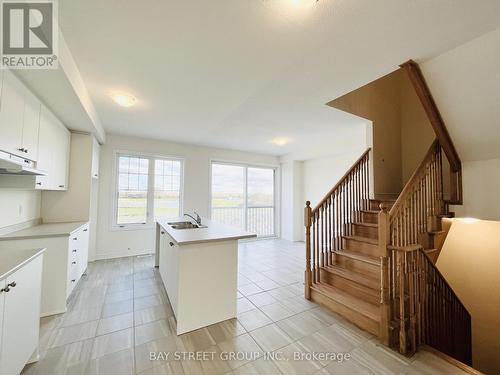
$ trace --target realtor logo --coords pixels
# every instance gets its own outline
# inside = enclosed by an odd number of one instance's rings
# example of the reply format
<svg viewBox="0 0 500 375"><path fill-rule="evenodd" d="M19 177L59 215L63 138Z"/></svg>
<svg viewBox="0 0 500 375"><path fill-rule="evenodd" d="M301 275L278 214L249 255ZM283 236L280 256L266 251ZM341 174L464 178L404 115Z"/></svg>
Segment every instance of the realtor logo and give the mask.
<svg viewBox="0 0 500 375"><path fill-rule="evenodd" d="M30 2L19 0L1 0L1 20L2 24L1 31L1 67L12 69L57 69L58 65L57 50L57 2L53 0Z"/></svg>

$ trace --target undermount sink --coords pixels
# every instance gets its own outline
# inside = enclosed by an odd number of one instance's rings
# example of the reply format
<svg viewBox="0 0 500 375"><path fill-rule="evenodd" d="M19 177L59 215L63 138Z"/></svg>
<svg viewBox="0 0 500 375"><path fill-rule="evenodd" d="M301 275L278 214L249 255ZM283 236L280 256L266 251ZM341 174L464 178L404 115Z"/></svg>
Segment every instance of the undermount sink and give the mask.
<svg viewBox="0 0 500 375"><path fill-rule="evenodd" d="M174 229L189 229L206 228L206 226L202 225L195 224L189 221L184 221L182 222L169 222L168 225L169 225Z"/></svg>

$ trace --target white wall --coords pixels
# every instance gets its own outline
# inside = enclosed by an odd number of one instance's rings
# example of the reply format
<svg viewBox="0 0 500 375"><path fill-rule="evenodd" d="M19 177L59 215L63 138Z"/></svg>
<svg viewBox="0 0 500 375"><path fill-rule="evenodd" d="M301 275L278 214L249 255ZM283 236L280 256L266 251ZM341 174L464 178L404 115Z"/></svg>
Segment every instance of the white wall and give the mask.
<svg viewBox="0 0 500 375"><path fill-rule="evenodd" d="M211 159L252 163L260 165L279 166L279 161L277 157L229 150L219 149L140 138L115 135L108 135L106 144L101 147L101 160L100 165L97 246L97 258L105 258L136 255L137 254L150 253L154 251L154 229L130 230L111 231L113 207L113 188L115 183L113 175L113 170L115 162L114 157L116 150L154 154L184 158L184 212L191 212L195 210L205 217L209 216L209 168Z"/></svg>
<svg viewBox="0 0 500 375"><path fill-rule="evenodd" d="M38 219L40 216L40 201L41 195L39 191L30 190L0 189L0 205L1 209L0 218L0 230L5 227L23 223L32 220ZM7 178L4 176L0 176L0 178Z"/></svg>
<svg viewBox="0 0 500 375"><path fill-rule="evenodd" d="M305 202L303 198L303 163L300 161L285 161L281 163L282 187L281 197L282 201L281 208L281 238L291 241L302 241L304 236L303 210L305 206Z"/></svg>
<svg viewBox="0 0 500 375"><path fill-rule="evenodd" d="M500 220L500 195L499 191L500 181L500 159L493 159L489 160L485 160L465 162L462 163L463 183L463 205L454 207L453 209L458 217L472 217L487 220Z"/></svg>

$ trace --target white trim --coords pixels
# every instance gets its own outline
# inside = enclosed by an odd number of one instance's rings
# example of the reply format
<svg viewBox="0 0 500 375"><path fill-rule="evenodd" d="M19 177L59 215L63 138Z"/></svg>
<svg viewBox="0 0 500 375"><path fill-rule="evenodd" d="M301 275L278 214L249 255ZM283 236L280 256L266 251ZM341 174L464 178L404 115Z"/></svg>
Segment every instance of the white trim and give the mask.
<svg viewBox="0 0 500 375"><path fill-rule="evenodd" d="M141 230L154 229L154 179L154 160L171 160L180 162L179 206L179 212L182 217L184 210L184 178L185 158L177 156L143 152L115 149L113 152L113 168L112 173L113 181L113 185L111 197L112 211L110 219L110 231L120 231ZM119 168L119 155L134 157L144 158L148 159L148 187L147 198L146 223L121 224L117 224L117 206L118 200Z"/></svg>
<svg viewBox="0 0 500 375"><path fill-rule="evenodd" d="M248 204L248 168L256 168L271 169L274 171L273 182L273 206L268 206L269 208L273 207L274 213L273 234L265 236L257 237L261 239L280 238L281 212L280 206L281 193L281 168L280 164L258 163L247 162L241 161L227 160L216 158L209 158L209 178L208 185L209 183L208 215L211 220L212 216L212 164L217 164L239 166L245 168L244 179L245 189L244 193L245 197L244 208L245 213L244 218L244 222L245 228L247 228Z"/></svg>

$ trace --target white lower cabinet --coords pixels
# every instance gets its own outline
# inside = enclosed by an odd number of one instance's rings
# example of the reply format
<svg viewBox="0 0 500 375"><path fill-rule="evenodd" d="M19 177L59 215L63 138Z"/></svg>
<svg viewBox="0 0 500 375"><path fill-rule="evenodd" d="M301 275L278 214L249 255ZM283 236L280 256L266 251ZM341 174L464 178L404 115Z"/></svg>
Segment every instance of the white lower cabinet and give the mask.
<svg viewBox="0 0 500 375"><path fill-rule="evenodd" d="M9 249L46 248L44 258L42 284L42 294L41 309L39 310L40 316L49 316L66 312L67 308L67 300L70 295L87 269L88 257L89 229L89 224L86 223L73 231L68 235L59 235L25 239L12 239L0 241L0 249Z"/></svg>
<svg viewBox="0 0 500 375"><path fill-rule="evenodd" d="M25 365L30 359L38 346L39 334L39 325L41 294L41 286L43 262L43 256L38 256L7 277L4 281L0 282L1 289L0 296L0 307L4 306L0 311L0 375L16 375L20 373Z"/></svg>

